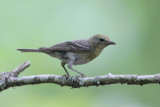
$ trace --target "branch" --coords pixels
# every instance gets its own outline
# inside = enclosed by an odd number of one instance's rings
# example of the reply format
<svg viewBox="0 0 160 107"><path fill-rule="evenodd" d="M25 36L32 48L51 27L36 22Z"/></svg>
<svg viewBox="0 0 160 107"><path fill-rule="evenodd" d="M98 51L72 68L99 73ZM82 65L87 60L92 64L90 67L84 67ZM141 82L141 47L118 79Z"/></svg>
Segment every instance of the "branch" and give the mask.
<svg viewBox="0 0 160 107"><path fill-rule="evenodd" d="M48 83L52 83L57 84L63 86L69 86L73 88L87 87L92 86L98 86L103 85L116 84L120 83L121 84L136 85L140 85L157 83L160 84L160 74L152 75L112 75L110 72L108 75L93 77L85 77L85 78L78 76L74 76L70 77L66 76L50 75L36 75L32 76L18 77L18 75L28 67L30 66L30 62L28 60L21 65L12 71L10 72L4 72L0 73L0 92L10 87L13 87L27 85L35 84Z"/></svg>

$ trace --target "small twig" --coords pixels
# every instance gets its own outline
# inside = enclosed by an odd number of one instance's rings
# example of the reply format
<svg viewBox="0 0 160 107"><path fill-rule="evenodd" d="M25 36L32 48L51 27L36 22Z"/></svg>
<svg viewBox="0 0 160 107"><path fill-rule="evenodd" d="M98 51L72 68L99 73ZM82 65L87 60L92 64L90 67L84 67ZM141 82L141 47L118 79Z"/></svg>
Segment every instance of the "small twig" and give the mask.
<svg viewBox="0 0 160 107"><path fill-rule="evenodd" d="M12 71L10 72L13 72L16 78L22 71L23 71L28 67L30 66L30 61L27 61L25 62L16 68Z"/></svg>
<svg viewBox="0 0 160 107"><path fill-rule="evenodd" d="M17 77L18 75L28 67L30 66L30 62L28 61L27 61L12 71L10 72L4 72L0 73L0 92L10 87L13 87L26 85L35 84L48 83L52 83L57 84L63 86L69 86L73 88L87 87L92 86L98 86L103 85L116 84L121 83L119 84L137 85L154 84L160 84L160 74L152 75L112 75L110 72L108 75L93 77L85 77L85 78L78 76L74 76L70 77L66 76L50 75L38 75L21 77Z"/></svg>

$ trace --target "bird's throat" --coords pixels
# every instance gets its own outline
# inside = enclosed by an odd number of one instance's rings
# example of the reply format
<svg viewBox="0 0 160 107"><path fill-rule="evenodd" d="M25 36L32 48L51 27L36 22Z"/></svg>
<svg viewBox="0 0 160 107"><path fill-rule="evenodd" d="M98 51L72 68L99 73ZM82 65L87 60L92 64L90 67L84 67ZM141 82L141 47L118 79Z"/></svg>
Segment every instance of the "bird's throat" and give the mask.
<svg viewBox="0 0 160 107"><path fill-rule="evenodd" d="M90 54L89 59L89 60L93 60L94 59L98 56L99 56L103 49L104 48L97 48Z"/></svg>

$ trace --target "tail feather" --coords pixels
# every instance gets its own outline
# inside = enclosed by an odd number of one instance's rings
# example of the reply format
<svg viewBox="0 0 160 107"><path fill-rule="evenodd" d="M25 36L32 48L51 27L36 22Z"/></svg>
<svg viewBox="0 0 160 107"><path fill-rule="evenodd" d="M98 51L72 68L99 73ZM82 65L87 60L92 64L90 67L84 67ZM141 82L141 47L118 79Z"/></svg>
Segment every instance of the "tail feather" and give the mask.
<svg viewBox="0 0 160 107"><path fill-rule="evenodd" d="M42 52L41 49L16 49L22 52Z"/></svg>

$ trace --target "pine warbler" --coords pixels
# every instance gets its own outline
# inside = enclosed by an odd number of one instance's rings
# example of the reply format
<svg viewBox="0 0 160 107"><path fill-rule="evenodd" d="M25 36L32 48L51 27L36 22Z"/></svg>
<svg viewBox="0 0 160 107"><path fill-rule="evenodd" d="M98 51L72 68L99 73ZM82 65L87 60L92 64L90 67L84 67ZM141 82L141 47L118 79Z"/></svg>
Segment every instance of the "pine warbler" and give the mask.
<svg viewBox="0 0 160 107"><path fill-rule="evenodd" d="M93 36L88 39L78 40L72 41L68 41L54 45L50 47L45 47L37 49L16 49L22 52L41 52L49 55L53 57L57 58L62 61L61 62L62 67L63 67L69 77L69 74L66 68L65 69L65 64L68 64L68 68L80 74L84 77L86 76L82 73L72 68L72 65L76 65L85 64L91 61L97 57L101 53L104 48L110 45L114 45L117 44L109 40L110 39L106 36L101 34L98 34Z"/></svg>

